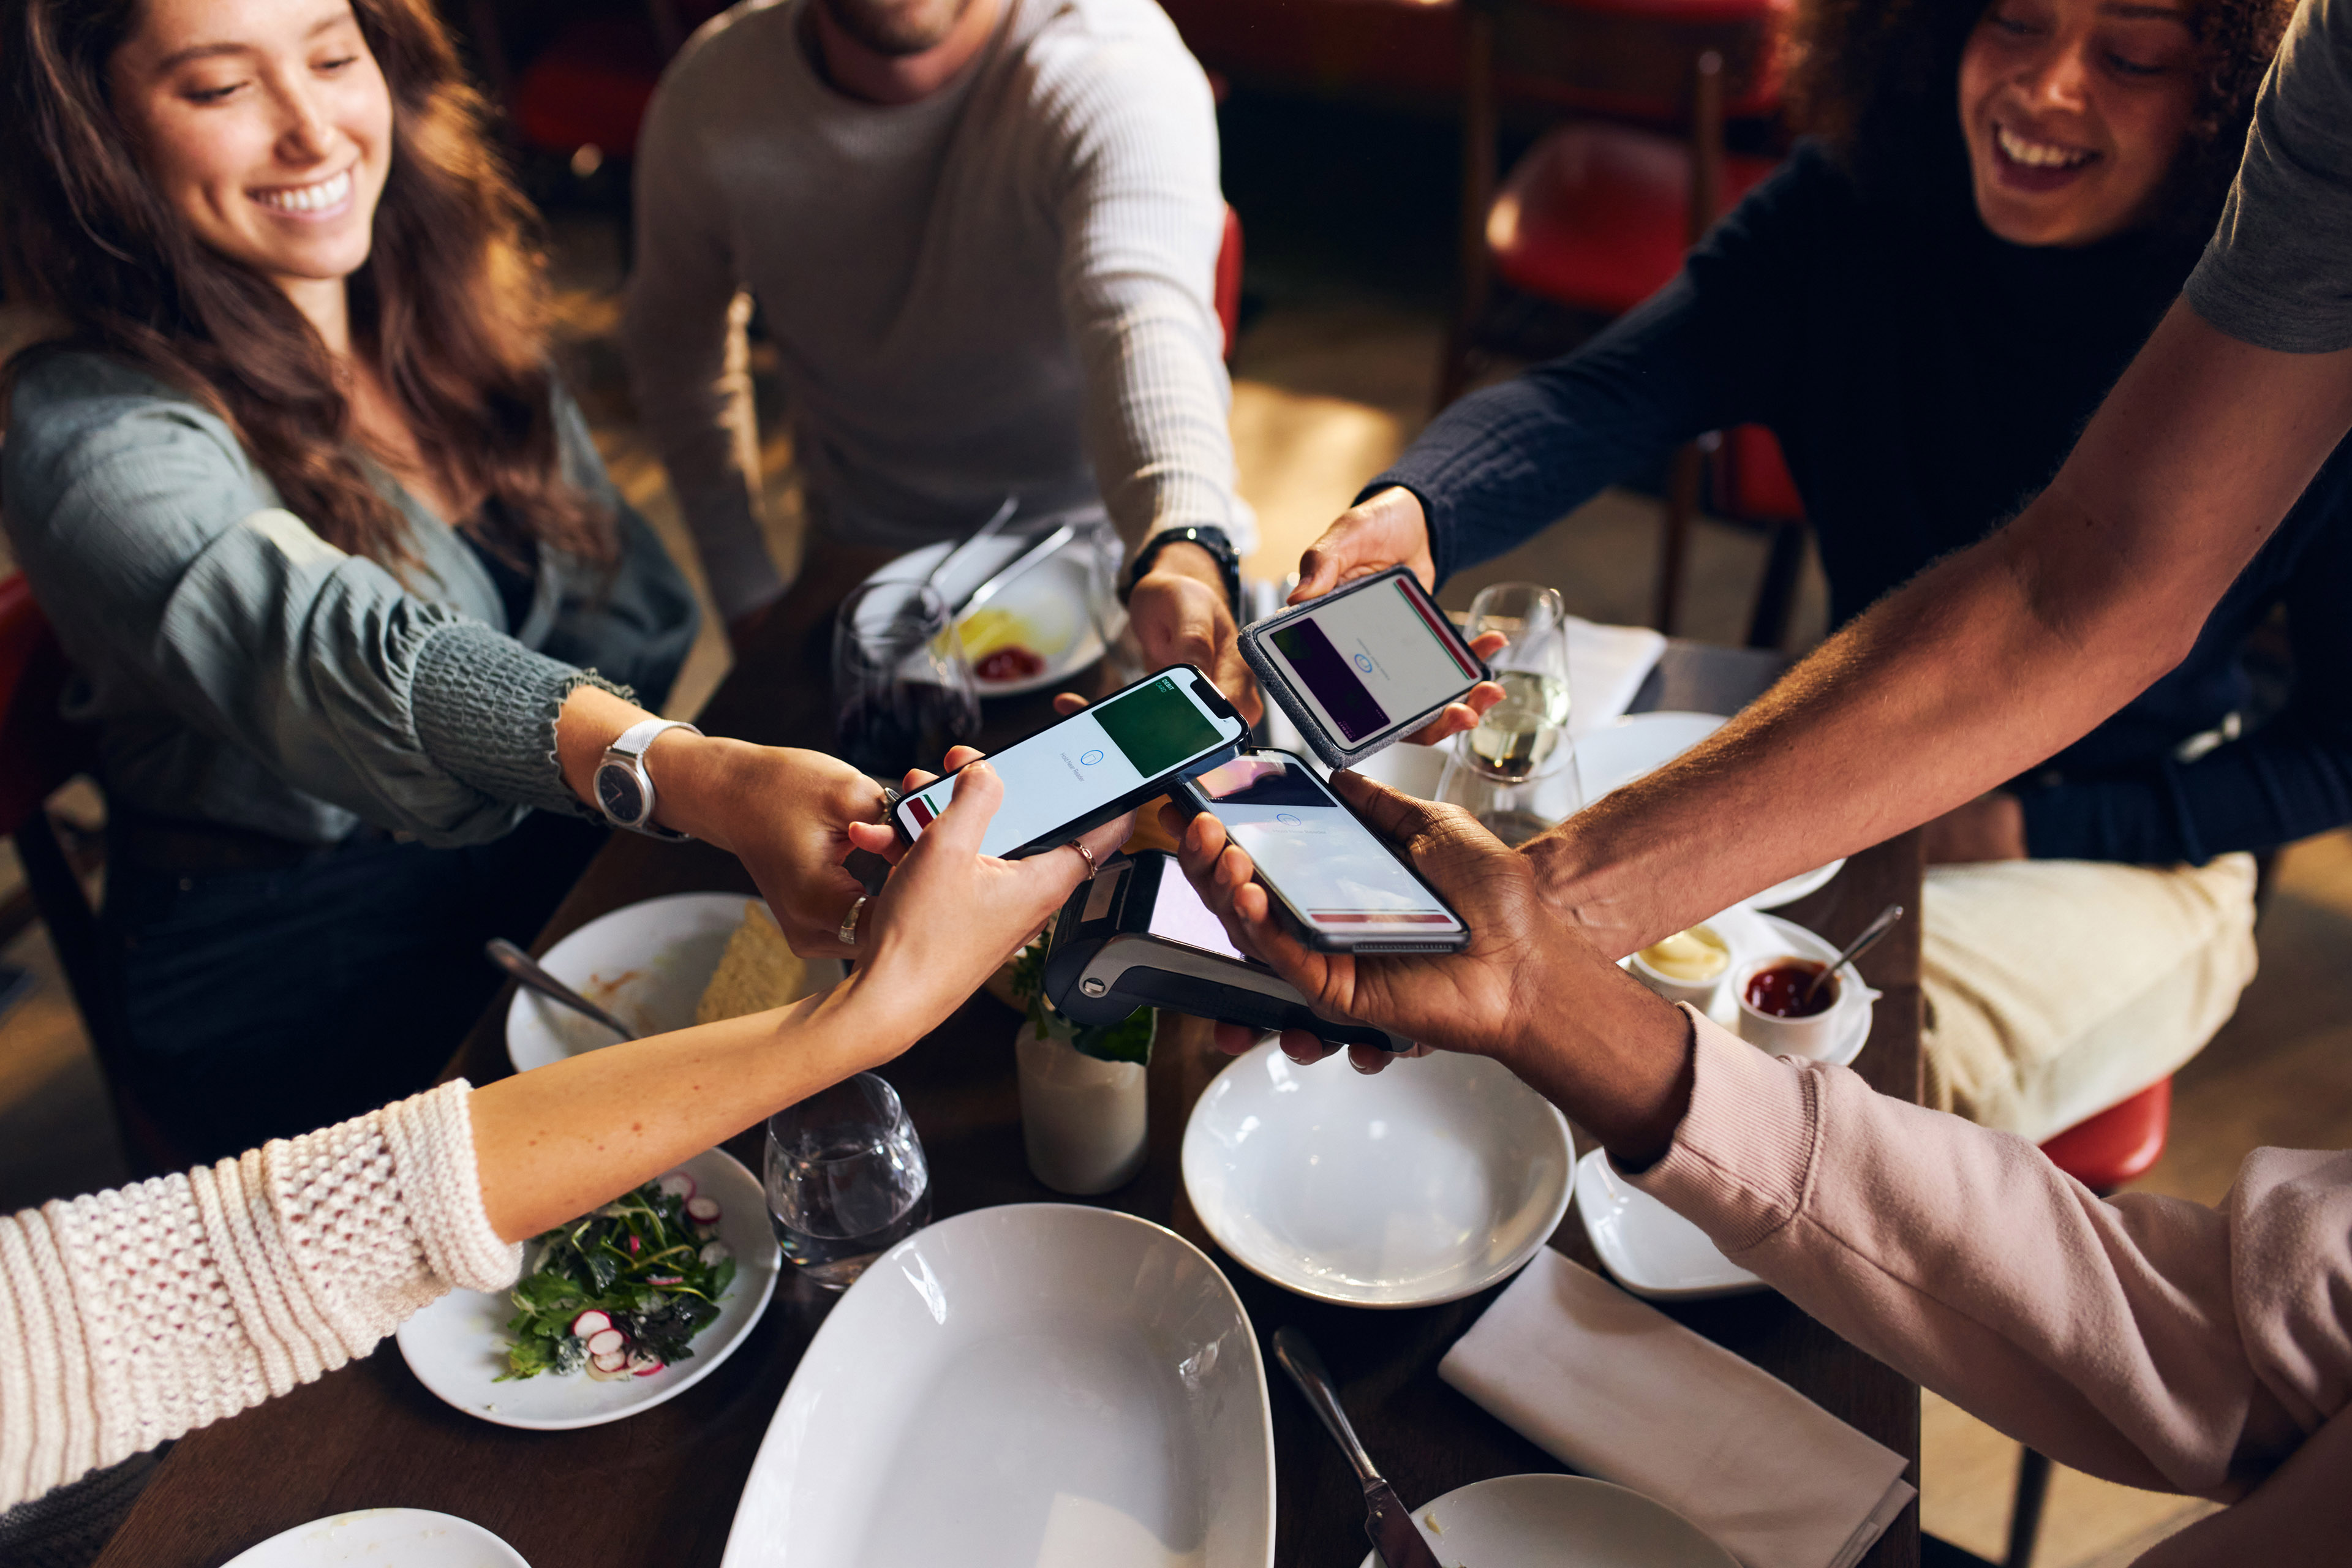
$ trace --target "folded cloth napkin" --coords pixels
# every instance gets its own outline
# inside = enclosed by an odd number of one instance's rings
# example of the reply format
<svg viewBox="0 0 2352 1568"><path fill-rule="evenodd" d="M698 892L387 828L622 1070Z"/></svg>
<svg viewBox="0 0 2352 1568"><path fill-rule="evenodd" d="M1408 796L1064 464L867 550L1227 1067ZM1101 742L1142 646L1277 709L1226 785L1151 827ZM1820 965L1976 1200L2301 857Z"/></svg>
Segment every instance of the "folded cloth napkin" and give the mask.
<svg viewBox="0 0 2352 1568"><path fill-rule="evenodd" d="M1849 1568L1916 1494L1903 1478L1906 1461L1768 1374L1547 1247L1443 1360L1438 1370L1444 1380L1573 1469L1635 1489L1680 1512L1751 1568Z"/></svg>
<svg viewBox="0 0 2352 1568"><path fill-rule="evenodd" d="M1661 633L1650 628L1597 624L1571 616L1567 618L1569 678L1572 700L1569 728L1572 738L1622 718L1662 656L1667 642Z"/></svg>

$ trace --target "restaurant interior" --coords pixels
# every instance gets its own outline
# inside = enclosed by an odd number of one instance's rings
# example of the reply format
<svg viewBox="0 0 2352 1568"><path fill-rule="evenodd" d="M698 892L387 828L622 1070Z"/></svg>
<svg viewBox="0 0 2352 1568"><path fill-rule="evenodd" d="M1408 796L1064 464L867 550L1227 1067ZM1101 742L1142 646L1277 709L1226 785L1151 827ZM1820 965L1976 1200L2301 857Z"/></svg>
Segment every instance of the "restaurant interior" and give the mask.
<svg viewBox="0 0 2352 1568"><path fill-rule="evenodd" d="M1236 221L1221 260L1237 494L1256 514L1242 581L1270 611L1307 548L1453 399L1580 346L1671 278L1700 209L1724 210L1787 153L1792 133L1776 75L1789 7L1771 0L1161 0L1215 90L1223 193ZM1437 1284L1348 1277L1346 1226L1412 1226L1318 1191L1307 1242L1246 1213L1239 1136L1248 1071L1283 1073L1280 1056L1228 1065L1202 1023L1167 1012L1133 1080L1134 1145L1115 1180L1056 1169L1028 1058L1038 1005L1011 969L893 1068L888 1116L930 1163L917 1223L1049 1202L1141 1217L1181 1238L1181 1264L1139 1253L1129 1283L1051 1279L1052 1256L973 1227L941 1236L938 1268L973 1270L992 1244L1066 1315L1118 1291L1228 1300L1255 1339L1266 1469L1198 1453L1211 1510L1265 1511L1263 1539L1199 1523L1189 1549L1120 1537L1129 1521L1053 1516L1039 1563L1356 1563L1359 1485L1276 1344L1285 1324L1318 1346L1341 1405L1407 1505L1515 1472L1600 1474L1437 1367L1531 1258L1567 1258L1625 1285L1705 1348L1794 1384L1809 1412L1884 1455L1917 1491L1835 1563L2120 1568L2217 1506L2055 1468L1957 1406L1843 1345L1688 1231L1719 1274L1643 1282L1594 1138L1561 1122L1562 1152L1526 1156L1508 1105L1402 1134L1491 1145L1427 1155L1325 1150L1364 1183L1464 1181L1481 1158L1560 1164L1557 1207L1542 1194ZM831 1378L836 1399L885 1398L845 1366L887 1363L924 1325L919 1275L877 1268L857 1287L775 1261L703 1384L597 1414L516 1420L527 1394L427 1371L445 1321L289 1395L137 1459L66 1519L0 1518L0 1563L221 1563L299 1521L363 1508L445 1509L513 1543L509 1556L401 1556L399 1563L576 1562L543 1515L616 1510L644 1563L814 1562L746 1535L852 1541L790 1510L815 1497L877 1509L886 1484L777 1437ZM775 742L766 710L823 716L831 602L785 601L800 646L740 661L630 386L622 340L634 139L660 68L719 6L689 0L439 0L493 100L523 187L546 217L555 358L615 485L694 586L702 622L663 715ZM1830 594L1794 487L1768 433L1752 426L1718 434L1611 487L1537 537L1445 580L1436 601L1460 626L1497 584L1549 586L1578 626L1664 632L1618 649L1616 714L1727 713L1830 633ZM2050 1155L2093 1187L2221 1203L2251 1150L2352 1146L2351 829L2335 829L2265 857L2255 931L2261 967L2210 1043L2111 1125ZM84 755L46 776L20 752L1 768L0 1215L157 1174L125 1121L52 926L90 917L106 883L107 803ZM684 1026L741 918L749 880L713 851L626 839L604 853L530 951L644 1029ZM1918 1096L1918 848L1907 837L1858 856L1771 917L1826 958L1906 886L1916 916L1857 971L1870 989L1850 1061L1882 1092ZM788 579L803 552L802 498L776 347L754 323L748 339L764 543ZM477 1083L602 1043L593 1027L510 985L450 1056ZM668 975L657 1001L628 990L645 932L623 926L564 963L560 943L657 898L704 900L690 975ZM772 1125L698 1157L681 1213L778 1159ZM987 697L981 731L1001 745L1050 721L1042 698ZM1587 801L1616 753L1577 721L1566 730ZM1005 1464L1083 1466L1074 1444L1011 1434ZM1083 662L1045 660L1075 689L1108 691L1098 635ZM297 1447L312 1454L281 1489L252 1468ZM1559 1563L1732 1561L1731 1557L1561 1556ZM566 1476L570 1500L496 1480ZM1692 742L1685 736L1620 768L1630 778ZM1437 755L1423 773L1387 774L1414 793L1436 790ZM1212 1434L1255 1438L1247 1417L1223 1411ZM0 690L8 735L29 735L12 690ZM988 1378L970 1371L954 1398L989 1398ZM951 1462L908 1438L908 1467ZM1422 1522L1442 1544L1443 1501Z"/></svg>

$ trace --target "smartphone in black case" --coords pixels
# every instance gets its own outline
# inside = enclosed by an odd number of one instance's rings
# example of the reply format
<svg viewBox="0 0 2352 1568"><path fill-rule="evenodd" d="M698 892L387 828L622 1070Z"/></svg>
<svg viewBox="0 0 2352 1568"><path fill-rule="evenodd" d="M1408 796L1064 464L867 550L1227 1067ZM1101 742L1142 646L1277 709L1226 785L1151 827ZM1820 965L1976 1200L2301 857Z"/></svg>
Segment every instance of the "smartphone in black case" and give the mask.
<svg viewBox="0 0 2352 1568"><path fill-rule="evenodd" d="M1322 597L1260 620L1240 633L1239 647L1265 691L1295 723L1317 755L1332 768L1348 767L1416 731L1491 673L1407 568L1399 566L1348 584Z"/></svg>

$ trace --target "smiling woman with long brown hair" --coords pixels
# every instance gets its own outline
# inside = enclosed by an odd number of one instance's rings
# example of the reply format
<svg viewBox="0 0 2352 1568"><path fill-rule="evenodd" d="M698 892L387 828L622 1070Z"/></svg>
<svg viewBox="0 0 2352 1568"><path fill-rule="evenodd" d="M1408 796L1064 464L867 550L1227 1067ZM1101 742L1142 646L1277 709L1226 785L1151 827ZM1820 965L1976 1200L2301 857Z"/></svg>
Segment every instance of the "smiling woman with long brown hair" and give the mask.
<svg viewBox="0 0 2352 1568"><path fill-rule="evenodd" d="M543 284L524 205L483 134L483 110L426 0L9 0L0 11L0 260L10 293L55 317L58 335L11 363L0 497L12 545L76 667L72 712L100 725L110 830L106 923L119 941L131 1097L189 1156L227 1152L354 1113L425 1083L496 986L479 947L492 933L529 940L603 835L584 822L604 763L612 821L702 837L742 855L800 945L825 949L857 889L840 865L849 819L872 815L874 786L831 759L646 728L673 679L697 626L691 593L649 530L608 481L579 412L548 370Z"/></svg>

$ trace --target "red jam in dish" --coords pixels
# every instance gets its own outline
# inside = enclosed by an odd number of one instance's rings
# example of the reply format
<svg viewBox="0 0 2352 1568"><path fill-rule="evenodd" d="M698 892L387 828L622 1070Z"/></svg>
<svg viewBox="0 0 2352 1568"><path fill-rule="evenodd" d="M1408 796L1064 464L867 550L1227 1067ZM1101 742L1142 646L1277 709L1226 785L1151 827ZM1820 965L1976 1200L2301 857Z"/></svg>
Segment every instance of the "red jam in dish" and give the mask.
<svg viewBox="0 0 2352 1568"><path fill-rule="evenodd" d="M1818 1016L1830 1010L1839 999L1839 982L1832 975L1807 1003L1803 994L1825 967L1821 962L1788 957L1753 973L1745 984L1744 1000L1756 1011L1774 1017L1799 1017Z"/></svg>
<svg viewBox="0 0 2352 1568"><path fill-rule="evenodd" d="M1042 656L1024 647L1011 645L992 651L975 663L973 671L982 679L993 682L1004 682L1030 678L1043 671L1047 662Z"/></svg>

